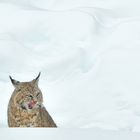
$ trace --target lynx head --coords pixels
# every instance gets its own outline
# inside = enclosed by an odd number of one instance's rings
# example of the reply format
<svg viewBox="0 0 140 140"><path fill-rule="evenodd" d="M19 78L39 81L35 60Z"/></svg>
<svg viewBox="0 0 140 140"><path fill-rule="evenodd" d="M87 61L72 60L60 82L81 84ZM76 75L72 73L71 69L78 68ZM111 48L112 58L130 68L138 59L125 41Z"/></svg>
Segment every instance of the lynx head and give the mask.
<svg viewBox="0 0 140 140"><path fill-rule="evenodd" d="M11 98L12 98L15 105L21 108L26 110L30 110L38 108L42 106L43 99L41 90L39 89L38 85L40 74L39 72L39 74L36 78L29 82L20 82L16 80L15 80L11 78L13 77L9 76L11 81L15 88L14 92Z"/></svg>

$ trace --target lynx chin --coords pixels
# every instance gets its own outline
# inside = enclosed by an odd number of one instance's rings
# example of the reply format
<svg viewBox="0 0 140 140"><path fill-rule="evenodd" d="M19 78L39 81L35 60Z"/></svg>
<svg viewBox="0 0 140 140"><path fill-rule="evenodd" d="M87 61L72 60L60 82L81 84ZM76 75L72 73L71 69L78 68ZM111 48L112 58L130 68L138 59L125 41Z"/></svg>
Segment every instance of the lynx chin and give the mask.
<svg viewBox="0 0 140 140"><path fill-rule="evenodd" d="M43 105L43 98L42 93L38 86L39 76L40 78L40 72L39 74L36 78L29 82L21 82L14 80L10 75L10 79L15 88L9 102L8 107L8 123L9 127L57 127L51 116L49 114L46 109Z"/></svg>

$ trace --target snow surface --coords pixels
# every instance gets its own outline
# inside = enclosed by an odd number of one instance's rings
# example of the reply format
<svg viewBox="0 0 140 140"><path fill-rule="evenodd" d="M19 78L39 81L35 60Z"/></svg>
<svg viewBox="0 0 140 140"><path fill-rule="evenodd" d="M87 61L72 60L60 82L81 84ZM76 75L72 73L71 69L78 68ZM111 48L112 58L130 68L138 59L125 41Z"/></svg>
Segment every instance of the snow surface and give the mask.
<svg viewBox="0 0 140 140"><path fill-rule="evenodd" d="M44 104L60 128L89 128L139 132L140 130L140 19L139 0L113 0L66 0L39 0L0 0L0 73L0 101L1 105L0 110L0 127L7 127L7 105L10 97L14 89L8 77L10 75L17 80L22 81L29 81L36 77L38 72L42 72L39 84L44 96Z"/></svg>
<svg viewBox="0 0 140 140"><path fill-rule="evenodd" d="M37 129L39 128L33 129L25 129L22 128L18 129L1 129L0 137L7 140L28 140L34 139L35 140L43 139L46 140L46 139L53 140L139 140L140 136L140 134L138 133L125 132L115 131L104 131L96 129L54 129L56 130L48 129Z"/></svg>

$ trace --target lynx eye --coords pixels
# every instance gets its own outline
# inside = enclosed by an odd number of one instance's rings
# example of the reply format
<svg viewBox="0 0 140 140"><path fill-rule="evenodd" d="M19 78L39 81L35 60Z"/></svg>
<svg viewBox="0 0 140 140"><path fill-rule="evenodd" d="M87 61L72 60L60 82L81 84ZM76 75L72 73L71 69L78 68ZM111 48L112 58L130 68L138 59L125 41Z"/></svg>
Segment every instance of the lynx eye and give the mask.
<svg viewBox="0 0 140 140"><path fill-rule="evenodd" d="M32 95L28 95L25 97L32 99L33 99L33 96Z"/></svg>
<svg viewBox="0 0 140 140"><path fill-rule="evenodd" d="M32 97L34 96L30 95L27 97L34 98Z"/></svg>

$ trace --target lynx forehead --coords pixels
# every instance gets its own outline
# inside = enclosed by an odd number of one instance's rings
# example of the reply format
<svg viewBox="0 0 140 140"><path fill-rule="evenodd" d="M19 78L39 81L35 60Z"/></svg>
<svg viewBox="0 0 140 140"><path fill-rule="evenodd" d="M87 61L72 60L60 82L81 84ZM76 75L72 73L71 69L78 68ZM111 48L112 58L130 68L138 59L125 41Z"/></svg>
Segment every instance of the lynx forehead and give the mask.
<svg viewBox="0 0 140 140"><path fill-rule="evenodd" d="M10 78L10 79L15 88L13 93L10 99L8 106L8 123L9 127L56 127L56 125L51 117L43 105L43 98L42 93L38 86L39 76L40 78L40 72L39 74L36 78L29 82L20 82L16 80L12 79L11 75Z"/></svg>

